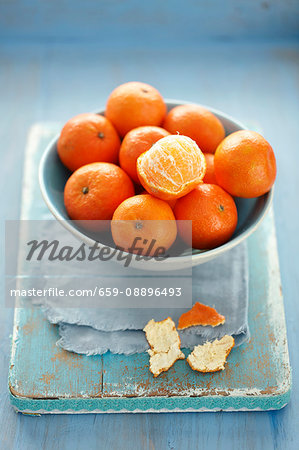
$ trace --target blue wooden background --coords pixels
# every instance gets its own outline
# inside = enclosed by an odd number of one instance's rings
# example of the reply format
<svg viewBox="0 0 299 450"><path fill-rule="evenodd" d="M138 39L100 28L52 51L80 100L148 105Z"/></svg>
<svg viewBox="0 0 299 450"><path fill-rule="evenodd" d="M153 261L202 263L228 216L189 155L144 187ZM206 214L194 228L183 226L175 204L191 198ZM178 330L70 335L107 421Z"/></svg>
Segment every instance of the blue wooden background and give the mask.
<svg viewBox="0 0 299 450"><path fill-rule="evenodd" d="M138 0L83 0L0 0L2 14L0 18L0 36L6 38L30 40L36 39L45 40L57 40L64 39L71 41L96 39L106 44L138 45L142 47L146 44L160 44L162 40L171 45L176 44L196 43L199 38L203 39L264 38L281 38L298 37L298 0L292 0L184 0L153 0L146 2Z"/></svg>
<svg viewBox="0 0 299 450"><path fill-rule="evenodd" d="M3 298L0 309L0 449L74 449L95 448L196 449L297 449L299 445L298 431L299 423L299 363L298 340L299 307L298 294L299 283L298 270L299 239L298 186L299 150L298 142L299 84L299 0L246 0L164 1L154 0L150 2L111 0L51 0L0 0L0 153L1 230L5 219L14 219L19 217L23 155L28 128L36 121L64 121L77 113L96 109L104 105L108 93L118 84L133 79L148 82L157 87L165 97L178 98L199 102L218 108L255 127L260 127L275 149L278 163L278 175L274 202L291 363L293 368L293 390L291 403L281 411L264 413L154 414L140 415L45 416L38 418L16 415L10 407L7 391L7 379L13 311L5 307ZM2 237L1 248L3 256L4 241Z"/></svg>

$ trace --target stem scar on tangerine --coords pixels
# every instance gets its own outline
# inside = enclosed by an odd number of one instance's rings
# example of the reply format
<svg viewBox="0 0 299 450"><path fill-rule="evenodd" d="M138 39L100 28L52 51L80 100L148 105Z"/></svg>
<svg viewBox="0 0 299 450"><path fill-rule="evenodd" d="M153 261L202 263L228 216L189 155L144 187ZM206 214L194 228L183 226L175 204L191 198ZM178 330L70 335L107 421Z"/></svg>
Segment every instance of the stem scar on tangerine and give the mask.
<svg viewBox="0 0 299 450"><path fill-rule="evenodd" d="M232 196L222 189L220 186L212 184L201 184L188 194L177 201L174 210L175 215L178 222L178 230L181 237L187 244L190 244L190 238L187 227L186 221L192 220L192 247L203 250L215 248L223 244L229 240L236 229L238 217L236 205Z"/></svg>
<svg viewBox="0 0 299 450"><path fill-rule="evenodd" d="M160 126L165 118L167 111L166 105L159 91L150 85L139 82L129 82L121 85L114 89L107 100L105 115L113 124L121 137L125 136L127 132L137 127L148 125Z"/></svg>
<svg viewBox="0 0 299 450"><path fill-rule="evenodd" d="M118 155L121 143L120 139L116 130L110 121L105 117L99 114L91 113L83 113L72 118L64 125L57 143L57 150L61 161L69 170L74 171L85 165L96 162L102 162L117 163L118 159Z"/></svg>
<svg viewBox="0 0 299 450"><path fill-rule="evenodd" d="M126 251L134 253L139 253L143 255L154 256L156 251L162 246L166 251L175 241L177 234L177 226L174 214L167 202L147 194L145 195L138 195L127 199L121 203L115 211L111 223L111 229L114 242L117 246L123 247ZM135 248L133 245L137 237L140 241L141 247ZM149 243L151 243L150 248L142 247Z"/></svg>
<svg viewBox="0 0 299 450"><path fill-rule="evenodd" d="M80 168L73 173L67 181L64 190L64 201L66 210L71 220L85 221L84 228L91 229L101 227L100 221L104 221L102 224L103 228L109 225L104 222L111 219L116 208L126 199L133 196L135 192L133 184L128 175L119 167L110 163L99 162L86 165Z"/></svg>

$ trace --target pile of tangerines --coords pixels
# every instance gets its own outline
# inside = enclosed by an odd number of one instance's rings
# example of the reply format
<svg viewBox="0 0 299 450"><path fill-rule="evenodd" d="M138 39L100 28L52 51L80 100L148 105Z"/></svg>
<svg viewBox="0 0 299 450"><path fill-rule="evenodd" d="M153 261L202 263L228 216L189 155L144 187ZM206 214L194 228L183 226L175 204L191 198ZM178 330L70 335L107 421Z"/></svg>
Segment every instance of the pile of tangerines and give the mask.
<svg viewBox="0 0 299 450"><path fill-rule="evenodd" d="M57 146L59 156L63 164L73 172L65 185L64 196L65 206L70 219L78 221L111 220L111 233L116 246L129 250L136 235L148 240L155 240L157 247L170 248L178 234L184 240L190 239L185 224L192 219L192 247L198 249L212 249L228 241L235 230L238 218L234 197L258 197L269 191L276 178L276 165L274 153L269 143L257 132L241 130L225 136L225 130L220 120L204 107L189 104L177 106L168 112L163 98L153 86L139 82L129 82L119 86L109 95L104 116L92 113L81 114L69 120L62 129Z"/></svg>

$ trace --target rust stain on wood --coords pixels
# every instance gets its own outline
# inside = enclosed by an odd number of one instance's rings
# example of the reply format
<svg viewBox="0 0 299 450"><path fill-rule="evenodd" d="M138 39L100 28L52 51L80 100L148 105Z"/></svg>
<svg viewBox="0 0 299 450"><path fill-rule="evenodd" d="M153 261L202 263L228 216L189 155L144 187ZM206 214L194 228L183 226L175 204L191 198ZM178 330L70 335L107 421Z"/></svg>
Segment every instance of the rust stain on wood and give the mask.
<svg viewBox="0 0 299 450"><path fill-rule="evenodd" d="M51 356L51 361L55 362L54 363L58 362L62 363L67 364L70 369L72 368L76 368L83 369L83 360L82 362L83 355L75 354L59 348L59 350L58 348L52 357Z"/></svg>
<svg viewBox="0 0 299 450"><path fill-rule="evenodd" d="M23 331L25 335L31 334L34 330L36 328L37 328L38 323L36 322L29 322L23 326Z"/></svg>
<svg viewBox="0 0 299 450"><path fill-rule="evenodd" d="M41 375L40 380L44 382L47 385L49 385L51 381L51 380L55 380L55 375L52 373L44 373L46 374L42 374L42 377Z"/></svg>
<svg viewBox="0 0 299 450"><path fill-rule="evenodd" d="M278 386L270 386L265 389L261 391L260 392L261 395L270 395L277 394Z"/></svg>

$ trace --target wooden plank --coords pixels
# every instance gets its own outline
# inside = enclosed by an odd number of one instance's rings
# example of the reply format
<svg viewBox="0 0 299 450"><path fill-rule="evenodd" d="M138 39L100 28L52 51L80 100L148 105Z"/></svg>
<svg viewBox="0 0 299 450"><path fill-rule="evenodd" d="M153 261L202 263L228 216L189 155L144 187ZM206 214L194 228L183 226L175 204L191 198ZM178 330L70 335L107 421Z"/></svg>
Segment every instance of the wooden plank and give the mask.
<svg viewBox="0 0 299 450"><path fill-rule="evenodd" d="M77 403L72 403L70 407L73 411L108 410L155 408L162 409L177 409L196 408L213 409L213 403L197 401L196 405L174 401L154 402L156 397L218 397L218 408L245 408L249 405L241 401L246 397L265 399L265 408L277 408L277 398L271 403L271 397L285 397L290 387L290 376L283 309L273 216L271 215L249 245L251 258L250 273L251 281L250 314L253 330L252 338L249 344L233 351L231 355L225 371L213 374L199 374L191 370L185 361L180 361L169 371L155 380L148 370L148 354L127 356L107 354L103 356L88 357L66 352L56 347L58 336L57 329L46 321L39 308L30 308L29 300L20 300L22 308L16 310L10 376L10 389L13 396L13 403L22 410L29 411L42 410L44 406L29 401L35 399L58 399L56 404L48 402L45 410L66 410L59 400L76 399ZM30 182L45 144L56 132L56 126L40 125L33 127L29 138L26 162L21 217L25 219L47 216L48 212L41 201L37 184ZM141 397L150 397L154 401L138 402L121 404L113 401L112 397L124 398ZM89 403L85 408L84 399L96 399L104 396L108 401ZM20 403L15 400L21 397L27 398ZM230 399L239 399L239 403L229 402ZM263 403L256 403L255 408L263 407ZM219 403L222 397L227 397L225 402Z"/></svg>
<svg viewBox="0 0 299 450"><path fill-rule="evenodd" d="M102 360L100 356L89 357L68 352L56 346L56 342L59 337L56 326L50 324L38 308L31 309L27 307L17 309L15 315L12 357L10 368L10 391L14 396L38 399L57 398L100 397L102 393Z"/></svg>
<svg viewBox="0 0 299 450"><path fill-rule="evenodd" d="M143 354L130 357L111 355L104 356L104 362L103 396L173 396L178 395L182 396L203 395L246 396L250 395L255 396L280 395L288 390L290 386L290 373L282 297L273 218L272 212L262 226L249 241L250 274L249 299L249 311L251 338L249 343L232 350L225 371L209 374L201 374L191 370L184 360L179 361L167 372L162 374L157 378L153 378L148 369L148 356Z"/></svg>
<svg viewBox="0 0 299 450"><path fill-rule="evenodd" d="M13 343L10 371L10 389L13 395L30 398L89 397L97 397L102 395L102 356L88 358L81 355L70 353L56 346L59 335L56 326L50 324L45 318L40 308L31 308L28 299L20 300L21 308L17 308L15 313ZM49 212L45 209L37 183L32 184L32 174L36 173L42 149L57 131L57 126L41 126L37 124L32 128L28 138L27 149L24 172L22 199L21 219L26 220L49 216ZM88 360L88 370L83 370Z"/></svg>

